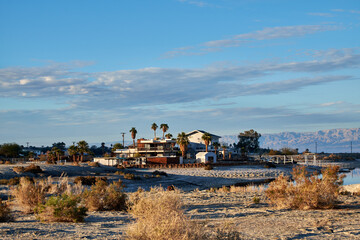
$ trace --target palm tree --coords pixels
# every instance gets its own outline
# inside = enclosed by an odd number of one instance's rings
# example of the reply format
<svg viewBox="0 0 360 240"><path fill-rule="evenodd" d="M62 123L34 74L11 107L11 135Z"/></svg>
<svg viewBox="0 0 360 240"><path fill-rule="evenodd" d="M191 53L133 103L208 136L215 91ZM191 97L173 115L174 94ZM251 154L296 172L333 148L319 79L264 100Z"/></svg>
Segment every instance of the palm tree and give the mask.
<svg viewBox="0 0 360 240"><path fill-rule="evenodd" d="M80 152L81 158L81 162L83 161L83 157L85 153L90 153L90 151L88 143L84 140L81 141L80 140L77 144L79 154Z"/></svg>
<svg viewBox="0 0 360 240"><path fill-rule="evenodd" d="M135 149L135 140L137 132L137 131L135 127L132 127L130 131L129 131L131 134L133 141L133 145Z"/></svg>
<svg viewBox="0 0 360 240"><path fill-rule="evenodd" d="M225 151L227 147L226 145L222 145L221 147L223 150L223 160L225 160Z"/></svg>
<svg viewBox="0 0 360 240"><path fill-rule="evenodd" d="M102 151L102 155L104 155L105 151L105 142L102 142L101 145Z"/></svg>
<svg viewBox="0 0 360 240"><path fill-rule="evenodd" d="M216 157L217 155L217 151L220 145L218 142L215 142L211 145L213 145L215 151Z"/></svg>
<svg viewBox="0 0 360 240"><path fill-rule="evenodd" d="M151 127L152 130L154 130L154 139L156 139L156 131L158 127L159 126L155 123L153 123Z"/></svg>
<svg viewBox="0 0 360 240"><path fill-rule="evenodd" d="M182 153L182 156L184 159L186 151L188 144L189 146L189 141L188 137L187 137L185 132L181 132L183 133L179 133L176 141L179 146Z"/></svg>
<svg viewBox="0 0 360 240"><path fill-rule="evenodd" d="M168 139L170 139L174 136L170 133L169 133L164 136Z"/></svg>
<svg viewBox="0 0 360 240"><path fill-rule="evenodd" d="M163 140L165 137L164 136L166 131L170 128L169 127L167 124L161 124L160 126L160 130L161 128L163 132Z"/></svg>
<svg viewBox="0 0 360 240"><path fill-rule="evenodd" d="M64 154L64 152L60 149L57 147L53 147L51 150L55 155L57 159L57 161L59 161L61 156L65 155Z"/></svg>
<svg viewBox="0 0 360 240"><path fill-rule="evenodd" d="M78 150L77 146L73 145L71 145L68 149L68 151L69 155L73 157L73 159L74 163L76 159L75 159L77 152L78 154Z"/></svg>
<svg viewBox="0 0 360 240"><path fill-rule="evenodd" d="M205 132L202 136L202 140L204 140L204 143L206 147L206 152L208 152L208 146L212 138L210 134L206 132L206 134Z"/></svg>

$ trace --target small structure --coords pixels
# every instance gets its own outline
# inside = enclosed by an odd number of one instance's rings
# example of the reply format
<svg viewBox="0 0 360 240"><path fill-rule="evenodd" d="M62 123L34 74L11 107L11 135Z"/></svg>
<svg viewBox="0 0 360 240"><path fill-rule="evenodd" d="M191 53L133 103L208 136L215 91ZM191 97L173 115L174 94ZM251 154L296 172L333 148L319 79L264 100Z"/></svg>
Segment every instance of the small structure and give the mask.
<svg viewBox="0 0 360 240"><path fill-rule="evenodd" d="M196 154L196 158L197 162L202 163L216 163L217 160L216 155L215 153L211 152L200 152Z"/></svg>
<svg viewBox="0 0 360 240"><path fill-rule="evenodd" d="M97 162L102 165L109 166L115 166L119 164L120 163L120 159L119 159L115 157L102 157L98 158L94 158L94 162Z"/></svg>

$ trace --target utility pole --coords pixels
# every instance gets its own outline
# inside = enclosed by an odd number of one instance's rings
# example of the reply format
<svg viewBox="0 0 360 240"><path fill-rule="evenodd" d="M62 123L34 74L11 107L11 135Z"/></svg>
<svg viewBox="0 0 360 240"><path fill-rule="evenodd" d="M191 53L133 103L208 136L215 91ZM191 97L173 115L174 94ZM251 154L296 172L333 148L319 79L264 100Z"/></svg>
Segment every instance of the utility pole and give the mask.
<svg viewBox="0 0 360 240"><path fill-rule="evenodd" d="M317 142L315 142L315 152L317 155Z"/></svg>
<svg viewBox="0 0 360 240"><path fill-rule="evenodd" d="M123 142L123 147L125 147L124 142L124 138L125 132L120 133L122 134Z"/></svg>
<svg viewBox="0 0 360 240"><path fill-rule="evenodd" d="M351 155L352 153L352 140L351 142Z"/></svg>
<svg viewBox="0 0 360 240"><path fill-rule="evenodd" d="M29 148L29 142L25 142L27 143L27 148Z"/></svg>

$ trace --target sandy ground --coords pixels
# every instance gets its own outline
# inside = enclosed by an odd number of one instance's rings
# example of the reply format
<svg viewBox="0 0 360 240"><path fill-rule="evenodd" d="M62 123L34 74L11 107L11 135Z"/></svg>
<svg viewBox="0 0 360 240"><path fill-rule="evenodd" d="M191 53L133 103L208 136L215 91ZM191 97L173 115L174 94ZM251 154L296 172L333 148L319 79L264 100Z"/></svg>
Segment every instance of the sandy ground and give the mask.
<svg viewBox="0 0 360 240"><path fill-rule="evenodd" d="M172 183L185 186L189 182L195 184L180 193L185 205L185 212L192 220L204 225L207 232L215 232L218 227L228 226L234 231L239 231L242 239L360 239L360 197L349 195L340 196L338 209L328 210L309 210L305 211L291 210L277 210L268 205L263 192L236 192L232 193L218 192L212 192L200 189L208 186L229 185L233 183L274 177L283 172L287 174L291 168L265 169L261 167L248 166L224 167L208 171L201 169L160 169L169 173L168 177L145 178L144 175L151 173L154 169L137 171L131 170L140 176L142 180L127 180L123 181L128 185L127 190L131 191L139 186L146 188L158 185L166 186ZM131 216L122 212L90 212L83 223L39 223L33 214L25 215L15 210L15 221L8 223L0 223L0 239L124 239L126 228L132 220ZM67 166L60 166L41 165L44 170L44 177L50 174L60 176L64 169L68 170L67 174L72 177L79 175L103 175L115 180L123 177L112 174L117 170L110 168L94 168L86 166L81 167ZM0 166L0 178L9 178L8 173L12 171L10 166ZM253 203L254 196L260 197L260 204ZM7 187L3 186L1 192L7 194Z"/></svg>

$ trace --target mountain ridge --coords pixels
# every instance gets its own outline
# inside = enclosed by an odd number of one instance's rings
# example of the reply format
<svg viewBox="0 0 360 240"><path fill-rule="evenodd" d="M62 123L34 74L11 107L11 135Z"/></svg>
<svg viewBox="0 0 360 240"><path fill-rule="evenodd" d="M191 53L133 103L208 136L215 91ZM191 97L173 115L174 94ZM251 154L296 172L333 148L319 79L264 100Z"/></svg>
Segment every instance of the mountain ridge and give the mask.
<svg viewBox="0 0 360 240"><path fill-rule="evenodd" d="M262 148L279 149L283 147L298 148L300 152L308 149L313 152L351 152L351 144L352 146L352 152L360 152L360 128L338 128L334 129L321 130L314 132L283 132L271 134L262 134L260 140L260 145ZM237 135L226 135L221 137L220 141L228 144L238 142Z"/></svg>

